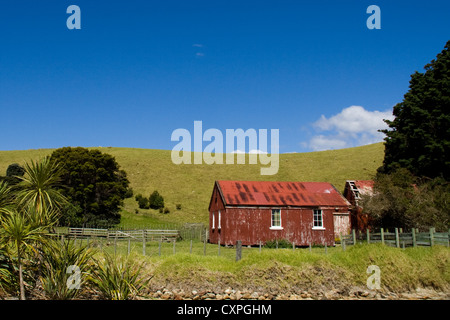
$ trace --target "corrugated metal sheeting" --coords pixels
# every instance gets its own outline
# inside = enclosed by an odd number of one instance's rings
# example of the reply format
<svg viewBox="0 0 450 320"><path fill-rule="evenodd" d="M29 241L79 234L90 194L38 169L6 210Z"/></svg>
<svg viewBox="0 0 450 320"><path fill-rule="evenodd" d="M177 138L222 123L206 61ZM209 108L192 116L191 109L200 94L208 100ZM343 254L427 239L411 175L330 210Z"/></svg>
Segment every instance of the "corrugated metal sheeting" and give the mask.
<svg viewBox="0 0 450 320"><path fill-rule="evenodd" d="M349 214L350 203L338 192L332 184L323 182L282 182L260 181L222 181L215 183L209 207L210 217L209 239L211 243L234 245L238 239L245 245L254 245L276 239L285 239L299 246L305 246L309 244L322 244L333 245L338 232L346 233L350 225Z"/></svg>
<svg viewBox="0 0 450 320"><path fill-rule="evenodd" d="M363 209L358 201L361 199L361 195L369 195L373 194L374 182L373 180L347 180L346 183L344 193L344 197L348 200L351 205L351 228L361 231L365 231L369 226L369 215L366 213L362 213Z"/></svg>
<svg viewBox="0 0 450 320"><path fill-rule="evenodd" d="M240 206L295 206L299 207L324 206L340 206L349 204L345 198L338 192L332 184L324 182L282 182L260 181L218 181L224 199L225 205Z"/></svg>

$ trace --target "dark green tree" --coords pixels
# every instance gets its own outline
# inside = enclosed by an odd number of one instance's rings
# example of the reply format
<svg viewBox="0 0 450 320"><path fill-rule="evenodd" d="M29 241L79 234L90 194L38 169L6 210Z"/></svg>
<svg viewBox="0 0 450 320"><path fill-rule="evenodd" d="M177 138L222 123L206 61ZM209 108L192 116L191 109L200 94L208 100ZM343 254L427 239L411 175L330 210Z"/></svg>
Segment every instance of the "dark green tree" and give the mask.
<svg viewBox="0 0 450 320"><path fill-rule="evenodd" d="M129 183L125 171L121 170L114 157L108 154L101 153L99 150L90 150L79 147L75 148L69 147L64 147L54 151L51 156L51 161L57 161L61 167L61 185L63 185L62 192L68 199L72 206L66 207L66 212L62 212L66 222L84 225L109 226L120 222L120 207L122 206Z"/></svg>
<svg viewBox="0 0 450 320"><path fill-rule="evenodd" d="M441 178L430 179L422 178L418 178L413 175L406 169L401 168L388 174L384 174L378 173L375 179L374 191L373 195L362 195L362 199L361 204L363 208L363 212L368 213L370 219L370 223L373 228L390 228L401 227L409 229L416 228L427 230L431 227L435 227L440 232L444 232L448 230L450 221L450 183L446 182Z"/></svg>
<svg viewBox="0 0 450 320"><path fill-rule="evenodd" d="M144 209L149 209L150 207L149 203L149 199L145 197L142 196L142 194L139 194L135 196L135 199L138 203L139 208Z"/></svg>
<svg viewBox="0 0 450 320"><path fill-rule="evenodd" d="M14 185L18 184L21 180L20 179L25 173L25 168L20 165L16 163L14 163L9 165L6 171L6 176L2 179L5 180L10 185Z"/></svg>
<svg viewBox="0 0 450 320"><path fill-rule="evenodd" d="M149 199L150 204L150 208L155 209L164 208L164 199L159 193L156 189L150 196Z"/></svg>
<svg viewBox="0 0 450 320"><path fill-rule="evenodd" d="M381 131L386 134L385 143L385 156L383 164L378 172L389 173L394 171L398 168L405 168L412 172L415 176L432 178L439 177L449 181L450 177L450 53L450 41L448 41L444 49L437 57L424 67L425 73L415 72L411 77L409 90L404 96L404 100L393 107L393 113L395 117L394 121L385 120L390 129Z"/></svg>
<svg viewBox="0 0 450 320"><path fill-rule="evenodd" d="M10 164L7 169L6 174L7 177L22 176L24 175L25 171L24 167L16 163L12 163L14 164Z"/></svg>

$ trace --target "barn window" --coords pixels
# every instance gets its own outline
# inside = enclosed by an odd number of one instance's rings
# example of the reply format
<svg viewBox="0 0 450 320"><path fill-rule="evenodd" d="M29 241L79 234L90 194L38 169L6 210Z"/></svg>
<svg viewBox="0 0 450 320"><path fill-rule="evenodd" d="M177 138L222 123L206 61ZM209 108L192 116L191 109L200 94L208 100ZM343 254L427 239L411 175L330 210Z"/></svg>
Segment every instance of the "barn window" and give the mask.
<svg viewBox="0 0 450 320"><path fill-rule="evenodd" d="M221 229L221 212L219 209L218 214L218 229Z"/></svg>
<svg viewBox="0 0 450 320"><path fill-rule="evenodd" d="M212 229L215 229L215 216L213 211L212 214Z"/></svg>
<svg viewBox="0 0 450 320"><path fill-rule="evenodd" d="M280 229L281 227L281 213L280 209L272 209L271 218L271 229Z"/></svg>
<svg viewBox="0 0 450 320"><path fill-rule="evenodd" d="M318 209L314 209L313 214L313 228L323 228L323 214L322 210Z"/></svg>

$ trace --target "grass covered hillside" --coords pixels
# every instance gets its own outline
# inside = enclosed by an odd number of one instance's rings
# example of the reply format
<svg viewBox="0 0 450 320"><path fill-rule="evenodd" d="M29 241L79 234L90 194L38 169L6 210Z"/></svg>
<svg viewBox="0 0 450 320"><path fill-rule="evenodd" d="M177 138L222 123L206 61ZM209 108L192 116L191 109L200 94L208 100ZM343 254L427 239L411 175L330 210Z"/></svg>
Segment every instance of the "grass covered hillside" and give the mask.
<svg viewBox="0 0 450 320"><path fill-rule="evenodd" d="M344 149L318 152L281 154L280 159L279 171L276 175L266 176L260 175L261 164L252 165L248 164L240 165L209 165L205 164L197 165L174 165L171 160L171 151L163 150L105 147L96 149L114 156L121 167L127 172L131 187L134 191L134 195L140 193L147 198L156 189L164 197L166 207L170 208L170 213L163 214L151 209L139 209L134 197L125 200L121 224L125 227L135 227L148 226L158 223L177 223L182 222L207 223L209 200L215 180L323 181L332 183L342 193L346 179L371 179L382 162L384 155L384 147L383 142L366 146ZM23 164L31 159L37 159L51 154L54 149L38 149L40 150L0 151L0 175L5 175L7 167L13 163ZM181 210L176 209L176 204L181 204Z"/></svg>

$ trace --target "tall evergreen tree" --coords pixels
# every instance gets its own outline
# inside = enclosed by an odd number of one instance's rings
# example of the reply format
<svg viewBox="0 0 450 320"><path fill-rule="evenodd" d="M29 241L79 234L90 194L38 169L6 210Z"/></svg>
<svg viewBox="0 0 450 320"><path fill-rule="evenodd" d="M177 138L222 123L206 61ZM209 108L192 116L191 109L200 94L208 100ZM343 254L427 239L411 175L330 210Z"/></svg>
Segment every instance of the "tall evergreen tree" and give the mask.
<svg viewBox="0 0 450 320"><path fill-rule="evenodd" d="M65 147L54 151L51 156L51 160L57 162L61 165L61 185L64 187L60 190L69 200L72 206L63 211L63 217L65 222L74 225L81 225L85 224L101 226L105 226L120 223L120 207L122 206L129 183L125 171L121 170L114 157L108 154L101 153L99 150L91 150L79 147L75 148Z"/></svg>
<svg viewBox="0 0 450 320"><path fill-rule="evenodd" d="M383 164L378 172L389 173L399 168L405 168L411 171L414 175L432 178L441 177L448 181L450 177L450 53L450 41L448 41L444 49L437 57L424 67L425 73L415 72L411 77L409 90L404 96L404 100L393 107L393 113L395 117L394 121L385 120L390 129L381 131L386 134L385 142L385 156Z"/></svg>

